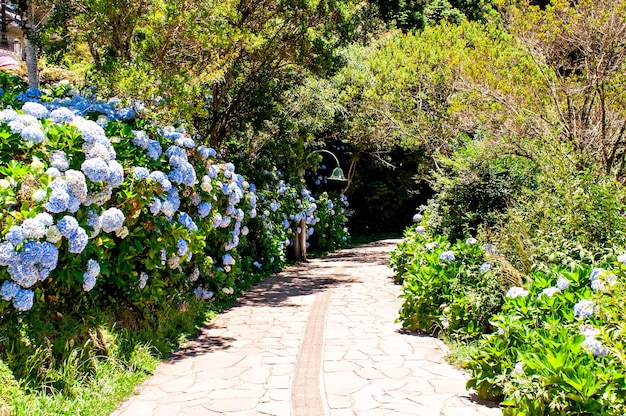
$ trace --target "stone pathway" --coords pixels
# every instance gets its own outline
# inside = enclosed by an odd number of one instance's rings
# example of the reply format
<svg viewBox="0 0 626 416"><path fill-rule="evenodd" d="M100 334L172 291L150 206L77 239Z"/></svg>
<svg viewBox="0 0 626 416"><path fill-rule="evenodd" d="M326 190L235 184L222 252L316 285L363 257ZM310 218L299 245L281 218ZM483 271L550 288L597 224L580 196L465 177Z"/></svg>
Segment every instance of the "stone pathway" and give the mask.
<svg viewBox="0 0 626 416"><path fill-rule="evenodd" d="M394 321L401 304L400 287L393 283L393 272L386 266L389 254L399 240L386 240L340 252L291 267L251 288L237 303L206 326L197 339L189 343L156 370L155 374L141 386L138 392L114 412L113 416L164 416L255 415L300 416L387 415L500 416L502 411L496 406L475 401L473 393L465 390L466 375L444 362L445 344L431 337L401 333Z"/></svg>

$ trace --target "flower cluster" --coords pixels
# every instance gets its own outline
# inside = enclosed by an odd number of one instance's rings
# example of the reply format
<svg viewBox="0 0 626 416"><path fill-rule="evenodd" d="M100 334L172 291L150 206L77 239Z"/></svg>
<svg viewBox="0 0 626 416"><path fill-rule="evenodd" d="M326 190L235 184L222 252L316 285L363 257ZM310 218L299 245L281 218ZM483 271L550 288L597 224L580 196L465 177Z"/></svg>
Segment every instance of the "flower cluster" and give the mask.
<svg viewBox="0 0 626 416"><path fill-rule="evenodd" d="M148 128L146 132L117 121L127 120L143 110L137 105L122 107L120 100L96 101L79 96L51 99L43 96L37 89L19 97L24 103L21 109L0 111L0 120L22 137L41 159L34 158L29 168L38 175L41 189L29 188L32 204L31 211L22 222L9 223L0 241L0 265L6 267L9 279L2 282L0 294L19 310L30 310L35 299L34 286L45 279L56 269L67 268L66 261L83 262L82 289L95 297L100 267L112 276L122 269L114 271L123 247L141 248L144 254L127 269L136 278L123 280L119 291L134 296L140 289L144 298L150 295L147 276L185 276L196 285L195 295L203 299L211 299L214 293L229 293L242 269L272 264L281 256L280 250L290 243L287 233L304 233L300 222L306 224L306 238L310 236L319 221L316 200L307 189L278 180L260 196L231 163L223 163L214 149L197 145L181 127ZM265 231L280 235L281 243L257 258L242 258L241 247L250 232L250 219L257 217L257 202L262 203L264 215L258 222ZM349 205L342 194L338 203L324 202L330 211L343 210ZM16 187L16 181L9 176L0 182L0 187ZM146 241L127 241L132 238L146 238ZM283 231L276 225L286 223ZM179 286L188 290L188 282ZM125 243L118 241L129 236Z"/></svg>
<svg viewBox="0 0 626 416"><path fill-rule="evenodd" d="M511 286L508 290L505 295L505 297L512 298L522 297L526 297L527 296L529 292L525 289L521 287L515 286Z"/></svg>
<svg viewBox="0 0 626 416"><path fill-rule="evenodd" d="M447 250L449 251L444 251L440 253L439 257L440 261L455 261L455 256L453 251L451 250Z"/></svg>

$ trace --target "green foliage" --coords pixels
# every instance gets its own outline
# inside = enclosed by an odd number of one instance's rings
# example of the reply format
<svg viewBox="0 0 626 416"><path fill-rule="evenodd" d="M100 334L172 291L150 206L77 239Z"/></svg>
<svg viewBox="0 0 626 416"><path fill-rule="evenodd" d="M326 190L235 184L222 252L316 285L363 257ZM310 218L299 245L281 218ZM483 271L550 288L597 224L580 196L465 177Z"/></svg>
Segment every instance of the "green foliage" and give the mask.
<svg viewBox="0 0 626 416"><path fill-rule="evenodd" d="M466 364L472 376L467 386L476 389L481 397L503 398L504 414L544 414L549 413L618 415L624 412L626 385L624 377L622 307L618 305L623 295L624 266L620 264L617 270L599 271L596 283L590 277L591 266L578 266L572 269L556 267L547 272L535 272L527 293L514 297L507 297L501 312L491 320L497 331L484 337L477 346L476 353ZM593 305L588 316L576 312L582 299L590 299ZM563 285L562 279L567 279L569 286Z"/></svg>
<svg viewBox="0 0 626 416"><path fill-rule="evenodd" d="M489 320L493 313L498 312L502 301L502 284L495 276L490 263L485 262L485 252L474 239L469 239L465 242L461 241L451 244L446 237L438 236L431 238L429 234L421 229L408 229L405 233L405 238L392 255L391 265L397 273L397 279L401 280L403 285L401 296L404 300L398 320L406 328L412 331L416 330L443 335L457 339L468 339L475 338L491 329Z"/></svg>
<svg viewBox="0 0 626 416"><path fill-rule="evenodd" d="M443 174L435 175L435 181L432 185L436 194L425 209L429 215L429 227L452 238L459 238L467 234L476 234L480 228L494 227L511 206L523 196L536 190L538 170L534 163L526 159L514 156L500 156L490 157L482 153L482 144L470 143L466 147L460 150L442 164Z"/></svg>
<svg viewBox="0 0 626 416"><path fill-rule="evenodd" d="M407 31L415 29L422 29L426 26L438 24L441 20L459 24L464 18L471 20L486 20L488 16L495 14L491 4L491 0L454 0L450 1L444 0L412 1L400 0L374 0L370 2L377 6L380 15L382 19L398 28Z"/></svg>
<svg viewBox="0 0 626 416"><path fill-rule="evenodd" d="M507 215L503 216L497 232L491 232L491 238L515 265L526 272L552 264L567 266L583 261L589 263L614 255L616 250L626 246L626 236L624 232L626 221L621 207L626 196L624 186L612 179L590 172L576 172L570 165L563 168L555 163L551 172L538 175L536 188L513 203Z"/></svg>

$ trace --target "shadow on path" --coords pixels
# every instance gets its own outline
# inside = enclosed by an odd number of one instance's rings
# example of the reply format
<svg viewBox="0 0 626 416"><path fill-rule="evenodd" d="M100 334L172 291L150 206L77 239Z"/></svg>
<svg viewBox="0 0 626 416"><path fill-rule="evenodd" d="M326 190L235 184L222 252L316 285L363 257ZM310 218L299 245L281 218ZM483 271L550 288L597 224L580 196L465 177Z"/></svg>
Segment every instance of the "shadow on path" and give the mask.
<svg viewBox="0 0 626 416"><path fill-rule="evenodd" d="M298 263L289 267L281 272L266 278L246 291L234 304L220 312L225 313L236 308L254 306L284 307L297 306L295 302L288 301L295 297L311 295L338 286L353 283L355 279L346 268L352 268L350 264L342 264L343 262L382 265L388 265L389 242L380 241L371 243L355 248L344 250L302 263ZM230 349L236 338L216 334L226 330L223 326L210 322L201 329L199 334L195 339L184 344L167 361L173 362L218 351ZM384 247L388 250L378 249Z"/></svg>

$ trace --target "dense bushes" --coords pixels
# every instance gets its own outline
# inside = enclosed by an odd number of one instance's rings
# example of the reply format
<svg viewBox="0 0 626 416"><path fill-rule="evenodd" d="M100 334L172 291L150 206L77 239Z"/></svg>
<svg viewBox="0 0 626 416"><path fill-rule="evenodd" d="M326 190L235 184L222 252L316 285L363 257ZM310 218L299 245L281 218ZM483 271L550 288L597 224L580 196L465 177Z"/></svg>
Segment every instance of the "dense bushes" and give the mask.
<svg viewBox="0 0 626 416"><path fill-rule="evenodd" d="M492 227L498 224L501 217L524 193L537 187L538 167L527 159L516 156L502 156L490 157L483 153L484 144L480 142L467 144L443 164L443 172L435 176L433 188L436 193L425 209L428 214L430 228L448 236L454 240L469 234L475 235L481 227Z"/></svg>
<svg viewBox="0 0 626 416"><path fill-rule="evenodd" d="M233 164L222 161L214 149L198 145L180 128L162 127L135 117L138 107L123 107L116 100L106 103L88 100L80 96L54 98L30 89L14 101L25 100L21 112L6 108L1 114L2 156L0 199L9 209L2 217L3 242L1 246L2 308L10 314L9 302L19 311L65 303L72 296L74 307L89 301L127 303L142 308L183 301L191 291L200 299L231 292L243 270L280 268L285 259L285 251L302 218L309 227L307 237L313 233L318 222L315 199L300 182L286 183L270 172L267 188L258 190L237 172ZM324 211L325 221L317 229L326 234L344 233L345 215L331 224L329 214ZM256 250L246 250L249 241L256 239ZM328 195L323 196L323 205L333 204ZM252 222L259 215L260 221Z"/></svg>
<svg viewBox="0 0 626 416"><path fill-rule="evenodd" d="M140 380L130 369L148 372L151 367L142 361L151 354L166 354L176 347L181 333L189 333L206 312L201 303L210 298L220 302L264 275L282 268L296 233L320 234L319 245L324 249L341 247L347 239L347 200L343 196L324 194L317 198L298 180L283 181L275 170L257 173L264 186L258 190L215 150L198 144L181 128L158 126L138 103L103 102L81 96L65 82L43 91L19 89L20 82L10 77L5 79L4 103L12 106L0 111L0 293L0 357L20 385L76 396L103 371L110 371L118 378ZM81 406L90 407L89 401L71 407L73 413L81 413ZM39 406L24 413L41 413ZM0 387L0 398L8 393ZM299 229L302 220L307 229Z"/></svg>
<svg viewBox="0 0 626 416"><path fill-rule="evenodd" d="M500 400L505 414L541 415L546 414L624 414L626 394L625 362L623 358L625 317L622 306L626 273L626 255L617 256L624 248L623 185L598 173L580 170L555 161L548 170L528 170L535 176L521 175L511 183L524 184L508 195L504 205L484 205L475 216L452 216L458 206L471 212L472 206L464 196L483 197L476 189L498 189L503 182L496 176L486 175L475 181L464 181L458 170L453 170L451 176L438 178L440 192L426 209L424 224L407 230L404 239L392 256L392 262L403 285L404 302L399 319L407 329L426 331L464 342L470 346L464 365L472 376L468 386L476 389L480 397ZM467 244L462 238L468 230L478 230L477 238L496 245ZM486 161L482 166L496 166L502 160ZM471 191L462 192L469 182ZM468 160L457 160L457 167ZM445 233L438 236L432 229Z"/></svg>
<svg viewBox="0 0 626 416"><path fill-rule="evenodd" d="M532 271L526 278L518 272L490 245L481 246L472 239L451 244L445 236L430 237L422 226L406 231L404 240L393 254L392 262L403 282L403 303L399 320L409 330L420 330L467 342L473 338L477 340L464 364L472 376L467 387L476 389L480 397L501 400L505 414L541 415L546 414L595 414L624 415L626 395L626 368L623 353L625 339L623 301L626 277L626 255L621 255L618 262L604 264L605 268L578 263L574 265L546 267Z"/></svg>
<svg viewBox="0 0 626 416"><path fill-rule="evenodd" d="M496 265L486 260L485 249L490 250L489 246L480 244L473 238L451 244L445 236L431 237L421 225L415 229L407 230L403 241L392 255L392 265L398 273L398 277L403 283L403 303L399 319L405 328L444 335L459 339L472 338L490 330L491 326L489 320L492 314L498 311L502 302L501 285L491 269Z"/></svg>
<svg viewBox="0 0 626 416"><path fill-rule="evenodd" d="M625 410L626 384L623 350L624 345L623 312L624 281L626 268L623 264L616 264L614 269L604 270L582 265L573 269L555 268L549 272L535 272L527 289L510 290L501 313L495 315L492 321L497 330L481 339L475 353L466 363L472 377L467 387L475 387L481 397L504 398L505 414L524 414L535 415L559 413L623 415Z"/></svg>

